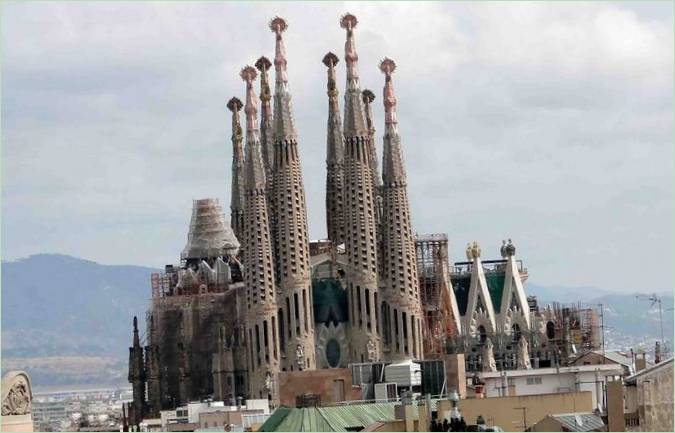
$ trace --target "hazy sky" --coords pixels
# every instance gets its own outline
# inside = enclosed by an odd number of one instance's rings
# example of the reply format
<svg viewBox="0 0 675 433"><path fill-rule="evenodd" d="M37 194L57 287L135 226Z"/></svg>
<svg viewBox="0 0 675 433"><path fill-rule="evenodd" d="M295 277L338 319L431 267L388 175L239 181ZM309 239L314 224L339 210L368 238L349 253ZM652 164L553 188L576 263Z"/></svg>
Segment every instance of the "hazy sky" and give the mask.
<svg viewBox="0 0 675 433"><path fill-rule="evenodd" d="M534 282L545 285L594 286L611 290L673 290L674 276L673 17L673 2L595 3L296 3L40 3L2 5L2 257L12 259L40 252L60 252L110 264L162 265L175 262L185 242L193 198L218 197L229 216L231 147L230 114L225 104L233 95L243 99L244 85L237 72L263 54L273 57L274 37L266 25L275 14L285 17L289 83L293 97L306 190L311 238L325 237L324 195L327 104L324 53L334 51L342 61L345 33L337 22L347 10L359 18L356 38L362 87L374 90L378 155L383 127L382 88L384 80L376 65L386 55L399 65L394 77L415 231L449 233L452 260L463 260L466 242L478 240L485 258L498 258L502 238L513 238ZM343 60L337 69L342 104L345 77Z"/></svg>

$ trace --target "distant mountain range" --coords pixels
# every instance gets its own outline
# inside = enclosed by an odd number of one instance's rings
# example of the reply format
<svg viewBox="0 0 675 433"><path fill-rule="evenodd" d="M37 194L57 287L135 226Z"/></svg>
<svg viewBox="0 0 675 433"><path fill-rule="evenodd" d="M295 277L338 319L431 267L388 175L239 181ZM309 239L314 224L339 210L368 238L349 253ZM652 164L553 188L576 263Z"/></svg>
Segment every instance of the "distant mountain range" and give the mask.
<svg viewBox="0 0 675 433"><path fill-rule="evenodd" d="M14 261L2 262L2 368L6 369L25 368L33 377L35 386L120 384L126 382L126 365L131 337L131 322L134 315L138 316L142 327L150 295L150 274L159 270L147 267L104 265L70 256L55 254L40 254ZM659 336L658 313L647 301L637 301L634 295L620 294L593 288L550 287L527 283L526 290L528 294L537 296L540 304L557 301L566 303L580 301L604 304L608 344L616 340L619 347L623 341L630 345ZM668 340L673 334L673 313L664 311L664 332ZM672 294L663 295L664 310L674 304Z"/></svg>

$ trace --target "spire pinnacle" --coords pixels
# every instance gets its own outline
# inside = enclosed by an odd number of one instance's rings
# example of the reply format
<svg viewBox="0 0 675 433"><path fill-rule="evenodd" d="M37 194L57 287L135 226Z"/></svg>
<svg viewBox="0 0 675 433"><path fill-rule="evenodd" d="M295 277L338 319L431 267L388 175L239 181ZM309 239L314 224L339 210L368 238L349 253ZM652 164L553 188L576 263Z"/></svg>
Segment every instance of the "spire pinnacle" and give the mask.
<svg viewBox="0 0 675 433"><path fill-rule="evenodd" d="M285 47L283 42L282 33L288 28L286 21L280 17L274 17L271 21L269 26L272 32L276 34L275 55L274 61L276 73L276 81L286 83L287 81L286 67L287 63L286 58Z"/></svg>
<svg viewBox="0 0 675 433"><path fill-rule="evenodd" d="M385 84L383 92L383 100L385 108L385 123L387 126L392 125L397 123L396 108L397 101L394 95L394 91L392 81L392 73L396 70L396 65L394 61L386 57L380 64L380 69L385 75Z"/></svg>
<svg viewBox="0 0 675 433"><path fill-rule="evenodd" d="M236 144L237 140L241 144L242 134L242 129L240 124L239 115L239 111L243 108L243 103L236 97L234 97L229 100L227 104L227 108L232 112L232 136L233 144Z"/></svg>
<svg viewBox="0 0 675 433"><path fill-rule="evenodd" d="M246 82L246 101L245 108L247 132L259 129L258 128L256 116L257 113L255 95L253 87L253 82L257 76L256 69L250 66L246 66L241 70L240 75L242 79Z"/></svg>
<svg viewBox="0 0 675 433"><path fill-rule="evenodd" d="M270 68L272 64L265 56L262 56L256 61L255 66L260 73L261 83L261 93L260 97L263 102L271 100L271 93L268 80L268 76L267 72Z"/></svg>
<svg viewBox="0 0 675 433"><path fill-rule="evenodd" d="M340 23L341 27L347 30L347 38L345 44L345 59L347 66L347 76L348 80L352 78L358 78L358 73L357 69L358 57L356 50L354 39L353 30L358 24L358 20L354 15L347 13L341 18Z"/></svg>
<svg viewBox="0 0 675 433"><path fill-rule="evenodd" d="M346 138L351 138L362 137L366 141L368 133L365 123L364 116L364 108L360 89L357 64L358 64L358 57L355 46L353 29L357 26L358 20L354 15L347 13L340 19L340 26L347 30L344 55L347 72L347 80L345 92L345 100L344 133Z"/></svg>
<svg viewBox="0 0 675 433"><path fill-rule="evenodd" d="M344 146L339 109L338 97L338 91L336 82L335 67L339 61L338 57L333 52L328 52L323 58L322 63L327 66L327 94L329 98L328 140L327 159L327 163L343 163Z"/></svg>
<svg viewBox="0 0 675 433"><path fill-rule="evenodd" d="M268 77L268 71L272 65L269 59L262 55L256 62L255 66L260 72L260 88L261 114L260 131L263 160L269 188L271 188L272 174L272 170L274 163L272 111L270 102L272 98Z"/></svg>
<svg viewBox="0 0 675 433"><path fill-rule="evenodd" d="M133 347L136 348L140 347L140 341L139 337L138 324L137 318L138 317L134 316L133 321Z"/></svg>
<svg viewBox="0 0 675 433"><path fill-rule="evenodd" d="M363 102L367 104L370 103L374 102L375 98L374 94L371 90L367 89L363 89L362 94Z"/></svg>
<svg viewBox="0 0 675 433"><path fill-rule="evenodd" d="M322 61L328 68L328 84L327 82L328 95L332 100L337 97L338 94L336 82L335 67L339 62L338 57L334 53L330 52L324 56Z"/></svg>
<svg viewBox="0 0 675 433"><path fill-rule="evenodd" d="M286 21L282 18L276 17L270 21L270 28L276 36L275 53L274 63L275 67L274 122L273 128L275 147L278 142L298 139L294 124L293 112L290 93L288 88L287 65L286 54L282 34L288 27Z"/></svg>

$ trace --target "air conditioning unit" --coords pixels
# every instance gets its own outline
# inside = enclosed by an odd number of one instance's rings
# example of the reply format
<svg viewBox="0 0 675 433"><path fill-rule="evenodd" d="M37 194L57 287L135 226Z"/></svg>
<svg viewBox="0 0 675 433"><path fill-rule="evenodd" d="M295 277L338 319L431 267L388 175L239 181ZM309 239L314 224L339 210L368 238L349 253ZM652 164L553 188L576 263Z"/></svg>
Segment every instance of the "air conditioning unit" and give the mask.
<svg viewBox="0 0 675 433"><path fill-rule="evenodd" d="M379 402L384 402L395 401L398 399L397 388L397 383L379 383L375 385L375 399Z"/></svg>
<svg viewBox="0 0 675 433"><path fill-rule="evenodd" d="M401 387L406 387L421 386L421 368L420 364L416 363L411 360L407 360L402 362L390 364L385 367L385 380L388 382L395 382Z"/></svg>

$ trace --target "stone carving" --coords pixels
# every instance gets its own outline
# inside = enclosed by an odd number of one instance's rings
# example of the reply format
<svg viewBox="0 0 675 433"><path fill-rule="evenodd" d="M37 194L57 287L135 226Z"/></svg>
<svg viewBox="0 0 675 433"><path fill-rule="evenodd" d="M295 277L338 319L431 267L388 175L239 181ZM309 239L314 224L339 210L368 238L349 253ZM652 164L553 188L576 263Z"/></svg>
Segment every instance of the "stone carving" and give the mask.
<svg viewBox="0 0 675 433"><path fill-rule="evenodd" d="M480 335L479 328L481 325L487 331L491 329L490 321L489 317L487 313L483 308L479 306L473 311L469 325L469 332L471 336L475 338Z"/></svg>
<svg viewBox="0 0 675 433"><path fill-rule="evenodd" d="M374 341L370 338L367 343L367 350L368 358L369 362L373 362L377 361L376 356L376 347Z"/></svg>
<svg viewBox="0 0 675 433"><path fill-rule="evenodd" d="M469 243L467 244L466 253L467 260L472 261L481 256L481 249L477 242L475 240L473 243Z"/></svg>
<svg viewBox="0 0 675 433"><path fill-rule="evenodd" d="M295 353L296 359L296 363L299 370L304 370L306 365L304 352L304 348L302 344L297 344Z"/></svg>
<svg viewBox="0 0 675 433"><path fill-rule="evenodd" d="M506 240L502 240L502 245L500 249L500 253L502 258L507 258L506 250L506 246L507 246Z"/></svg>
<svg viewBox="0 0 675 433"><path fill-rule="evenodd" d="M14 371L8 373L2 380L2 403L1 416L20 415L25 415L31 413L32 396L29 379L26 373L19 371Z"/></svg>
<svg viewBox="0 0 675 433"><path fill-rule="evenodd" d="M521 335L518 345L518 356L517 369L531 369L531 367L528 344L526 340L524 335Z"/></svg>
<svg viewBox="0 0 675 433"><path fill-rule="evenodd" d="M515 256L516 251L516 247L513 244L511 239L508 239L508 244L504 245L504 250L505 258Z"/></svg>
<svg viewBox="0 0 675 433"><path fill-rule="evenodd" d="M494 358L493 348L493 344L489 337L487 338L485 344L483 348L482 359L482 370L489 372L496 372L497 370L496 366L496 362Z"/></svg>
<svg viewBox="0 0 675 433"><path fill-rule="evenodd" d="M270 372L268 371L267 371L265 376L265 380L264 385L266 391L271 392L272 390L272 376Z"/></svg>

